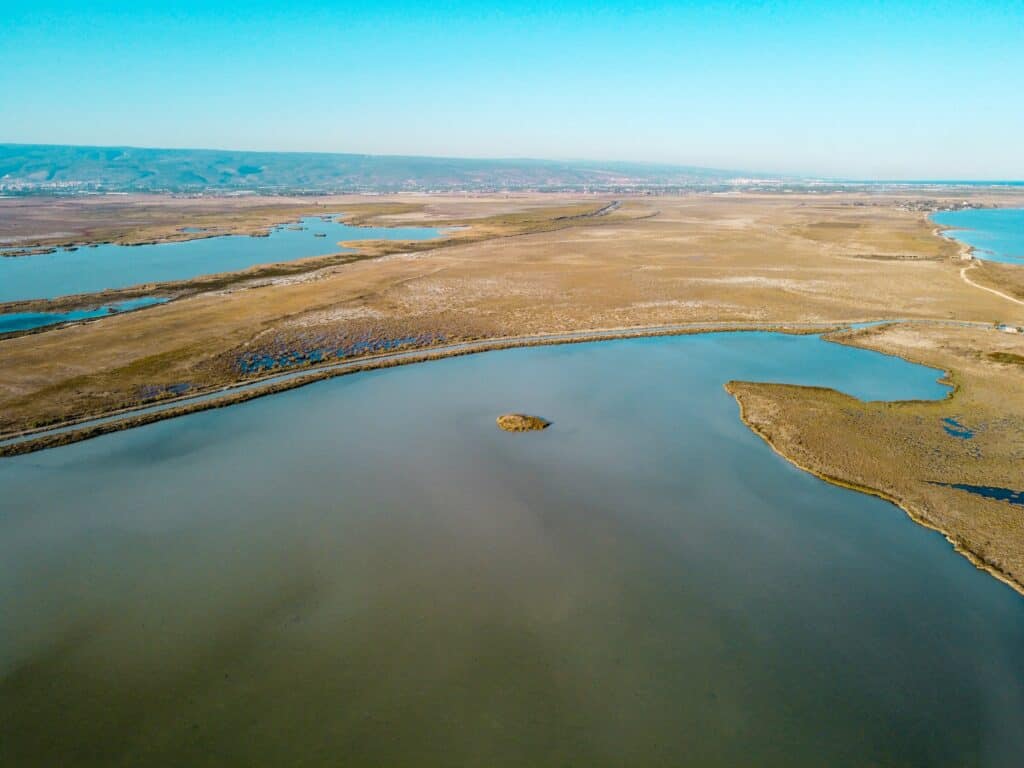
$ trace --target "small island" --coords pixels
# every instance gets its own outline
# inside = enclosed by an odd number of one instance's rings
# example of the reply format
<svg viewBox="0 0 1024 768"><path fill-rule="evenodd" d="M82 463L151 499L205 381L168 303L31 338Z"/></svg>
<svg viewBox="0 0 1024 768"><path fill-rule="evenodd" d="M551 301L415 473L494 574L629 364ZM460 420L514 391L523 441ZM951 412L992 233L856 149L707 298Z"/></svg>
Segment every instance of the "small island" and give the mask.
<svg viewBox="0 0 1024 768"><path fill-rule="evenodd" d="M510 432L517 432L536 431L545 429L550 426L551 422L541 417L515 413L509 413L497 417L497 424L502 430Z"/></svg>

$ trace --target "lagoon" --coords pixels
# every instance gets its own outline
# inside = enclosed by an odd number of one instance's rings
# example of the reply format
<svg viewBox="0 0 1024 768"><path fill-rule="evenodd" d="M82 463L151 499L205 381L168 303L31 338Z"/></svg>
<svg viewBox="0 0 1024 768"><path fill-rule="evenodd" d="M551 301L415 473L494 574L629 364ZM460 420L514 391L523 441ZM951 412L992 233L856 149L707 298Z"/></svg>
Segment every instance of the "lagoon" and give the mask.
<svg viewBox="0 0 1024 768"><path fill-rule="evenodd" d="M65 295L94 292L148 283L186 280L203 275L242 270L255 266L352 251L336 244L343 241L383 239L388 240L421 240L439 237L444 231L433 227L359 227L317 217L301 219L301 229L282 226L273 228L268 237L220 236L177 242L129 246L110 244L57 250L53 253L0 258L0 302L52 298Z"/></svg>
<svg viewBox="0 0 1024 768"><path fill-rule="evenodd" d="M942 226L954 228L944 234L973 247L976 256L983 259L1016 264L1024 264L1024 209L968 209L964 210L940 212L930 216L933 222Z"/></svg>
<svg viewBox="0 0 1024 768"><path fill-rule="evenodd" d="M0 616L0 764L121 765L744 765L828 766L897 765L1012 766L1024 749L1024 599L956 554L945 540L879 499L827 484L790 466L744 426L722 383L732 378L831 386L864 399L943 398L938 371L812 337L760 333L716 333L506 350L353 375L40 453L0 460ZM509 434L495 427L495 416L508 411L538 412L554 422L543 432Z"/></svg>
<svg viewBox="0 0 1024 768"><path fill-rule="evenodd" d="M103 306L94 309L74 310L63 312L36 312L0 313L0 334L28 330L62 323L107 316L159 304L166 303L167 299L158 297L143 297Z"/></svg>

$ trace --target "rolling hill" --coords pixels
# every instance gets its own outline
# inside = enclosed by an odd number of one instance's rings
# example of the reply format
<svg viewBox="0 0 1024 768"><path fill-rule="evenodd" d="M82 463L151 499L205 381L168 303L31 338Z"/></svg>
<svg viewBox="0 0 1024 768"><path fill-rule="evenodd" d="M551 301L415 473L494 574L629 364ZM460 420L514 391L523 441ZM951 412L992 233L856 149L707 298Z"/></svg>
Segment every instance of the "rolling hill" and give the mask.
<svg viewBox="0 0 1024 768"><path fill-rule="evenodd" d="M475 190L612 190L633 188L704 187L720 185L745 173L696 167L622 162L560 161L528 159L482 159L318 153L294 153L9 144L0 144L0 191L9 194L67 193L97 191L144 192L370 192Z"/></svg>

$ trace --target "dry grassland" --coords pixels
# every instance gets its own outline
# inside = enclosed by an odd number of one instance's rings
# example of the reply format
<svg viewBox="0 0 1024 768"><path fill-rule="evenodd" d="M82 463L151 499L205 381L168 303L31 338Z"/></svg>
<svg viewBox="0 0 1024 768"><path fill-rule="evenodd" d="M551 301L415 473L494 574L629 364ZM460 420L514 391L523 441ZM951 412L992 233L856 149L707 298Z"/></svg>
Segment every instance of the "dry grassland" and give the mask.
<svg viewBox="0 0 1024 768"><path fill-rule="evenodd" d="M429 348L457 341L588 330L723 322L784 325L883 319L962 321L1024 325L1024 306L969 284L961 276L963 250L937 235L924 213L904 210L895 198L872 195L740 195L627 198L618 209L603 211L610 199L514 195L506 196L203 200L0 201L0 238L26 244L108 239L124 242L181 237L180 226L205 226L216 232L254 232L302 214L344 211L357 223L462 226L438 243L360 243L358 254L294 262L158 288L178 299L166 305L0 341L0 434L97 415L139 403L200 392L276 370L360 356L383 350ZM824 478L891 498L919 522L942 531L971 560L1020 590L1024 581L1024 508L937 482L1022 490L1024 450L1024 337L981 327L902 323L846 335L841 340L948 370L957 392L943 402L864 403L830 390L751 383L730 383L747 423L790 460ZM1024 296L1024 267L983 263L969 269L971 280L1011 296ZM947 418L970 429L970 439L951 436L943 427Z"/></svg>
<svg viewBox="0 0 1024 768"><path fill-rule="evenodd" d="M1024 506L953 487L963 485L1018 491L1024 488L1024 336L987 329L915 324L890 326L838 335L843 343L881 351L949 371L956 391L946 400L934 402L863 402L833 390L760 383L732 382L726 388L738 399L745 422L791 462L833 482L880 495L900 505L914 520L940 531L970 560L1024 593Z"/></svg>
<svg viewBox="0 0 1024 768"><path fill-rule="evenodd" d="M7 432L107 411L153 397L153 392L186 385L194 393L244 377L238 361L246 356L307 350L323 338L328 345L420 338L448 341L587 329L719 321L792 323L902 317L930 317L985 321L1021 319L1021 308L961 281L955 246L936 236L922 214L900 211L885 199L847 196L704 196L627 200L620 209L598 218L573 218L608 202L546 198L404 198L400 201L417 221L467 225L450 243L279 276L247 276L163 306L0 342L0 430ZM411 215L388 211L389 223L402 223ZM391 206L397 201L380 199L373 206Z"/></svg>

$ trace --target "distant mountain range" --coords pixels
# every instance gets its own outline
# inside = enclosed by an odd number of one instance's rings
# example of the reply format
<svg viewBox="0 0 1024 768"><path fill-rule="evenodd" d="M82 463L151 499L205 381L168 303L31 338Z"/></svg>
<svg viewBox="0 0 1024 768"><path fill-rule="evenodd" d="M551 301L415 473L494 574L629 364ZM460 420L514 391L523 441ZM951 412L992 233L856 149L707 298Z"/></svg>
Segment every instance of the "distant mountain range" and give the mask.
<svg viewBox="0 0 1024 768"><path fill-rule="evenodd" d="M750 173L684 166L621 162L557 161L526 159L480 159L316 153L259 152L44 145L0 144L0 192L8 194L67 194L79 192L259 192L290 193L432 191L475 190L608 191L667 188L709 188L750 180Z"/></svg>

